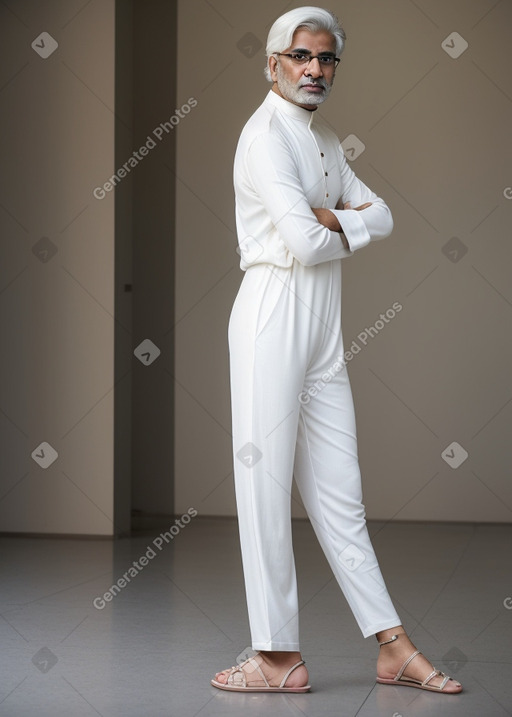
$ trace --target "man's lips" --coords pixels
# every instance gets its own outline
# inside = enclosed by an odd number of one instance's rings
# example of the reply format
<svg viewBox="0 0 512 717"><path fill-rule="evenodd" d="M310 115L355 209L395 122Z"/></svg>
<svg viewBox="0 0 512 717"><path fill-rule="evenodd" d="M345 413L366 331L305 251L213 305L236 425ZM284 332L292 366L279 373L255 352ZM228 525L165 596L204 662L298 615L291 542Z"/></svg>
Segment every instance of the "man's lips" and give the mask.
<svg viewBox="0 0 512 717"><path fill-rule="evenodd" d="M324 91L325 88L321 85L317 84L305 84L301 86L301 89L307 89L311 91Z"/></svg>

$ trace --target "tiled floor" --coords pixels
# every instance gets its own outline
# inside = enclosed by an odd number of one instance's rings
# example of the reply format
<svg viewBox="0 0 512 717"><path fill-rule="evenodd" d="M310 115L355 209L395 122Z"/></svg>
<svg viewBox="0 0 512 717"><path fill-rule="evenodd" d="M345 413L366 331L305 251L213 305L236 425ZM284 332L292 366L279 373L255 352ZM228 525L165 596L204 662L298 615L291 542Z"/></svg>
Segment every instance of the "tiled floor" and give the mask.
<svg viewBox="0 0 512 717"><path fill-rule="evenodd" d="M388 587L405 625L420 649L440 668L460 680L466 689L461 695L447 696L391 686L377 686L374 681L377 650L374 638L363 639L307 522L294 522L295 549L300 593L302 652L309 669L312 693L301 695L235 694L217 690L208 683L214 672L227 667L250 645L236 521L195 517L168 543L157 537L169 524L117 541L1 537L0 668L0 717L158 717L203 717L247 714L256 716L359 717L503 717L512 713L512 526L451 524L369 524L373 540ZM126 573L126 585L109 601L101 597ZM146 554L146 566L138 561Z"/></svg>

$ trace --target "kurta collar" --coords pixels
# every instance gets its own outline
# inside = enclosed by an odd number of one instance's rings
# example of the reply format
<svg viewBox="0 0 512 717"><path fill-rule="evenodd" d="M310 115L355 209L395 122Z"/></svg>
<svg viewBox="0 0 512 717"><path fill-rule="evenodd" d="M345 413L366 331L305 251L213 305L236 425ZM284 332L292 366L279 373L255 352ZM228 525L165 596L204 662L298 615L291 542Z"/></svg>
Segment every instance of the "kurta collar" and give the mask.
<svg viewBox="0 0 512 717"><path fill-rule="evenodd" d="M317 110L308 110L285 99L270 89L265 100L273 104L282 112L300 121L310 124L316 111Z"/></svg>

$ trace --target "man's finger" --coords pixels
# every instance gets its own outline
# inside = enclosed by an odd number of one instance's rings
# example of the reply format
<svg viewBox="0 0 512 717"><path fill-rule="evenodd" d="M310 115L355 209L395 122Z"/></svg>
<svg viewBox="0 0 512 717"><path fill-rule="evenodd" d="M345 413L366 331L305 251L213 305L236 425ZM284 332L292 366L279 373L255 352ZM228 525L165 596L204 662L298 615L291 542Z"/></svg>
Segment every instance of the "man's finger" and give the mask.
<svg viewBox="0 0 512 717"><path fill-rule="evenodd" d="M372 202L368 202L364 204L359 206L354 209L356 211L360 211L372 205ZM343 204L343 209L351 209L351 202L347 202Z"/></svg>

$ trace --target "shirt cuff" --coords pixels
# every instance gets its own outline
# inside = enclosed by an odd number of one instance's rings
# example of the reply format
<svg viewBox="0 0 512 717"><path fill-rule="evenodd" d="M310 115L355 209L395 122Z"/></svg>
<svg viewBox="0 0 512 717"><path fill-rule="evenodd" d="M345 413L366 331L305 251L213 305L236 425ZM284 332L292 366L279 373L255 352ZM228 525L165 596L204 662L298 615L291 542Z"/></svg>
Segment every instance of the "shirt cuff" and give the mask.
<svg viewBox="0 0 512 717"><path fill-rule="evenodd" d="M361 216L359 211L350 209L342 210L331 209L330 211L337 217L343 232L346 238L352 252L364 247L370 243L371 237Z"/></svg>

